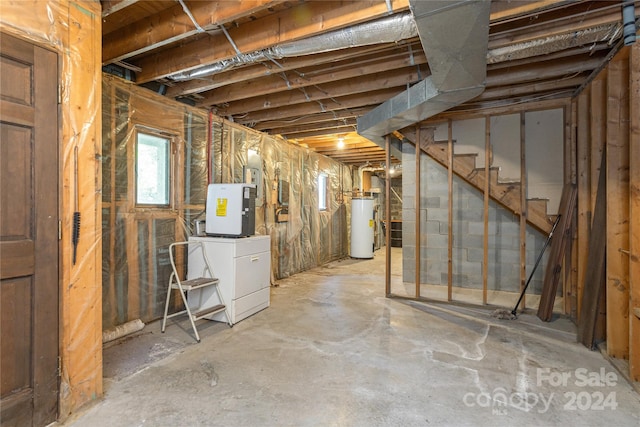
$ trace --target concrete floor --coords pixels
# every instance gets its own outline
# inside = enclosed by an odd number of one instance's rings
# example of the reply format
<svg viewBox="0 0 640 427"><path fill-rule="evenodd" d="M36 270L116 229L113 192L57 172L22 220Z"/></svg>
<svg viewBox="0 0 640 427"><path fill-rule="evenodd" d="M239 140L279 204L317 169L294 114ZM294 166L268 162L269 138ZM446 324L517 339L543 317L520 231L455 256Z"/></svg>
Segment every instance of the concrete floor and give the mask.
<svg viewBox="0 0 640 427"><path fill-rule="evenodd" d="M157 426L481 426L520 425L640 426L640 396L601 355L575 343L574 325L562 318L543 325L534 315L524 314L516 320L498 320L491 317L491 310L384 297L384 251L378 251L373 260L344 260L281 280L271 293L271 307L229 328L221 323L206 321L199 322L202 342L196 345L186 321L171 322L166 334L161 334L159 321L146 326L140 333L105 347L105 397L63 424L76 427ZM394 250L393 289L405 287L412 293L412 285L402 285L398 260L401 253Z"/></svg>

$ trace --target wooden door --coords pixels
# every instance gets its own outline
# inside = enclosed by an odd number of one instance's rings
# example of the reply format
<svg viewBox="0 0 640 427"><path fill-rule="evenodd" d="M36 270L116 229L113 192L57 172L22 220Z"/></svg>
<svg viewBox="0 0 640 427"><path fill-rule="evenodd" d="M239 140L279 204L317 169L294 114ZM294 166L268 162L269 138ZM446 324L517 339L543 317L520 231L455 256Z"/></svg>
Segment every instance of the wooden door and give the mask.
<svg viewBox="0 0 640 427"><path fill-rule="evenodd" d="M43 426L57 419L58 397L58 325L59 321L58 260L58 147L57 54L2 33L0 39L0 329L0 426Z"/></svg>

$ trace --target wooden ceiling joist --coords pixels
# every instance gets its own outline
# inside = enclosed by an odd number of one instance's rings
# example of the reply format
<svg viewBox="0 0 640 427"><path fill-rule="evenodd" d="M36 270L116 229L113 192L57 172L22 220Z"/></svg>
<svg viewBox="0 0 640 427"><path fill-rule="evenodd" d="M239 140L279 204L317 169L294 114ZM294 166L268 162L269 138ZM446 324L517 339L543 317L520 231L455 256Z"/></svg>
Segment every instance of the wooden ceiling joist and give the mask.
<svg viewBox="0 0 640 427"><path fill-rule="evenodd" d="M194 24L181 5L176 2L174 6L160 13L136 22L109 34L103 38L103 63L110 63L119 61L154 50L158 48L187 38L195 35L201 31ZM251 0L249 1L225 1L221 2L207 1L187 2L188 10L203 31L218 30L221 25L270 7L282 2L285 0Z"/></svg>
<svg viewBox="0 0 640 427"><path fill-rule="evenodd" d="M422 53L410 55L404 51L387 58L380 58L380 54L373 57L368 57L369 61L336 72L329 70L321 74L313 73L313 70L302 70L283 75L283 73L275 74L226 86L207 92L204 99L200 101L199 105L204 106L227 103L240 100L277 93L281 93L301 88L307 88L318 85L322 85L348 79L361 78L366 75L376 75L387 72L395 72L399 74L410 68L417 70L419 66L424 66L427 62L426 56ZM425 78L428 74L427 67L423 67L421 77ZM335 65L341 65L341 61Z"/></svg>
<svg viewBox="0 0 640 427"><path fill-rule="evenodd" d="M298 57L280 59L275 62L265 61L239 68L230 70L188 81L177 83L167 91L167 96L172 97L204 92L224 86L251 80L278 73L301 69L321 64L352 58L390 48L386 45L382 47L374 45L315 54Z"/></svg>
<svg viewBox="0 0 640 427"><path fill-rule="evenodd" d="M231 39L242 53L249 53L262 50L275 45L306 38L359 23L377 17L382 17L390 13L384 1L335 2L331 1L315 2L306 2L228 30ZM190 70L236 56L236 52L224 34L216 34L168 49L160 53L145 57L135 64L143 70L137 76L137 82L142 83L159 79L173 74ZM395 0L391 3L394 12L408 9L409 5L408 0ZM312 16L311 20L299 18Z"/></svg>
<svg viewBox="0 0 640 427"><path fill-rule="evenodd" d="M310 102L303 104L283 107L279 109L260 111L234 116L234 121L243 124L248 124L258 122L265 120L273 120L303 116L308 114L323 113L328 111L350 109L370 105L378 105L401 92L404 88L395 88L384 89L362 94L353 95L338 99L326 99L315 102ZM219 112L225 117L224 111Z"/></svg>
<svg viewBox="0 0 640 427"><path fill-rule="evenodd" d="M165 0L103 0L103 62L108 63L120 59L132 65L138 84L153 82L164 89L167 97L185 100L246 126L284 138L354 165L370 160L371 153L356 150L367 148L372 143L356 134L357 119L429 75L429 64L419 39L412 30L393 42L377 43L373 38L370 45L329 50L320 46L315 54L271 58L261 54L245 56L241 54L266 53L267 49L317 36L332 38L331 32L392 15L403 16L409 9L409 0L249 0L209 1L183 0L185 9L180 2ZM608 61L618 48L622 28L620 2L576 0L545 0L522 2L494 0L491 4L485 92L475 98L425 121L430 124L451 118L469 118L520 112L524 103L528 111L563 107ZM334 149L338 137L345 137L344 150ZM634 1L638 18L640 1ZM233 64L225 69L223 60ZM351 149L354 157L344 157Z"/></svg>
<svg viewBox="0 0 640 427"><path fill-rule="evenodd" d="M263 121L255 125L253 128L257 130L266 131L269 133L277 134L284 133L280 130L291 128L297 126L312 125L317 124L319 125L325 122L331 122L335 121L355 118L359 117L373 109L370 107L362 107L364 108L346 109L337 111L333 111L306 116L302 116L291 119L268 121Z"/></svg>
<svg viewBox="0 0 640 427"><path fill-rule="evenodd" d="M247 98L230 103L223 110L225 115L229 115L270 109L307 103L311 101L320 101L330 98L337 98L372 91L381 88L399 87L403 90L408 85L418 82L426 72L420 73L415 66L368 75L366 78L356 77L324 84L320 86L316 85L289 91L282 91L266 96Z"/></svg>

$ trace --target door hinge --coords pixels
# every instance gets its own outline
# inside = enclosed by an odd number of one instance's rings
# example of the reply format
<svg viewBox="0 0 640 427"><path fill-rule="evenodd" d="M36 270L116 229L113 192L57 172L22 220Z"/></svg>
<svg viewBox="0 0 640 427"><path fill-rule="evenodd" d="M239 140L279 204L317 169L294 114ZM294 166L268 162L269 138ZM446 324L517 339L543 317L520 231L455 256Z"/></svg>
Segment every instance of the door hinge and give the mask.
<svg viewBox="0 0 640 427"><path fill-rule="evenodd" d="M62 222L60 219L58 222L58 240L62 240Z"/></svg>
<svg viewBox="0 0 640 427"><path fill-rule="evenodd" d="M58 356L57 361L58 361L57 376L60 377L62 376L62 365L61 358L62 357Z"/></svg>
<svg viewBox="0 0 640 427"><path fill-rule="evenodd" d="M62 85L60 84L58 84L57 89L57 100L58 104L62 104Z"/></svg>

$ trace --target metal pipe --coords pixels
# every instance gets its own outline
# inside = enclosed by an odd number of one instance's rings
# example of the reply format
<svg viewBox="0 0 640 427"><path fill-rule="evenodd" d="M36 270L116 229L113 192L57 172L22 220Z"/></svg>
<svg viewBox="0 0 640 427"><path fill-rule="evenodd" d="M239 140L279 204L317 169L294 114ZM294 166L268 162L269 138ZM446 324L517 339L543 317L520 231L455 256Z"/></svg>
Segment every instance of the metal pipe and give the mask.
<svg viewBox="0 0 640 427"><path fill-rule="evenodd" d="M242 55L242 53L237 46L224 26L225 25L221 25L220 27L225 36L233 48L237 55Z"/></svg>
<svg viewBox="0 0 640 427"><path fill-rule="evenodd" d="M178 0L182 7L185 13L190 19L196 28L198 32L205 32L205 31L197 22L189 9L183 0Z"/></svg>
<svg viewBox="0 0 640 427"><path fill-rule="evenodd" d="M622 13L623 29L624 45L629 46L635 43L636 39L635 7L634 5L635 1L625 1L623 0Z"/></svg>

